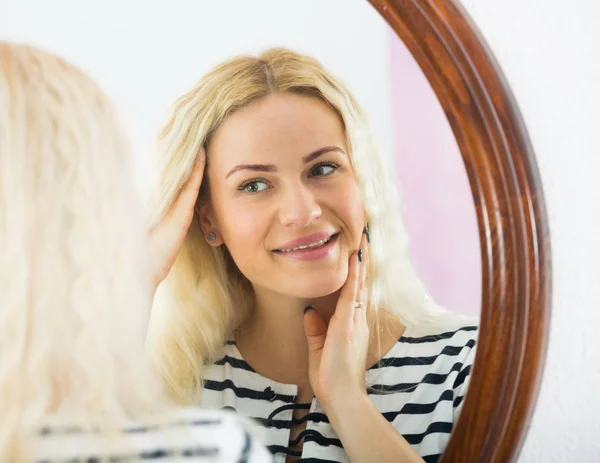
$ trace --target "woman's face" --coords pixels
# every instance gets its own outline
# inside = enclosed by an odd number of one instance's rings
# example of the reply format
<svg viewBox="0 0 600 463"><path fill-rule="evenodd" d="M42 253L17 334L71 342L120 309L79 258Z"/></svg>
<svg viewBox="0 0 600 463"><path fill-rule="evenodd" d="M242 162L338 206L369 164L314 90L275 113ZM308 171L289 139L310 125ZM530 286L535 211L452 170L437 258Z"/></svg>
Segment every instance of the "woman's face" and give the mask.
<svg viewBox="0 0 600 463"><path fill-rule="evenodd" d="M347 277L349 256L357 250L365 224L365 211L346 147L344 130L339 116L320 99L286 93L266 97L229 116L215 133L208 149L208 170L211 198L208 216L213 228L224 242L240 270L256 289L263 288L281 294L304 298L314 298L328 295L340 289ZM298 246L310 246L302 250Z"/></svg>

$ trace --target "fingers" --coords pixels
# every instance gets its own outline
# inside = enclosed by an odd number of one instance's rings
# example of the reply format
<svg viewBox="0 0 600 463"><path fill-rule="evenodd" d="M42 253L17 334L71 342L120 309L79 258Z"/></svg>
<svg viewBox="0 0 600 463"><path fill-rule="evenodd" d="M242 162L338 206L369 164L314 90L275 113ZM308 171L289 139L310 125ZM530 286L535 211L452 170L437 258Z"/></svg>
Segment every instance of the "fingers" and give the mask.
<svg viewBox="0 0 600 463"><path fill-rule="evenodd" d="M184 210L193 209L197 199L202 181L206 162L206 156L205 149L201 148L190 176L182 188L174 205L174 209L179 210Z"/></svg>
<svg viewBox="0 0 600 463"><path fill-rule="evenodd" d="M365 294L368 253L366 237L363 233L358 250L350 258L349 263L348 276L346 282L342 288L336 309L336 315L345 320L349 327L353 326L355 318L356 302L361 302L366 305ZM366 311L364 304L361 310Z"/></svg>
<svg viewBox="0 0 600 463"><path fill-rule="evenodd" d="M349 262L347 279L343 287L342 287L336 308L335 317L341 318L348 328L352 328L355 299L358 287L359 267L358 252L356 252L351 255Z"/></svg>
<svg viewBox="0 0 600 463"><path fill-rule="evenodd" d="M202 148L199 153L188 179L181 189L177 197L167 213L165 215L161 222L150 230L152 234L156 228L168 229L170 234L175 234L179 236L186 233L192 221L194 214L194 209L198 196L203 178L206 161L206 157L204 148Z"/></svg>
<svg viewBox="0 0 600 463"><path fill-rule="evenodd" d="M369 251L369 245L367 241L366 234L363 233L361 241L360 248L362 251L362 261L359 266L359 271L355 301L363 304L361 308L356 307L356 303L354 306L354 320L357 321L362 318L366 319L367 303L367 294L366 283L368 266L370 254Z"/></svg>
<svg viewBox="0 0 600 463"><path fill-rule="evenodd" d="M309 349L309 352L315 352L323 349L327 334L327 325L323 319L311 305L306 307L304 317L304 325L305 333Z"/></svg>

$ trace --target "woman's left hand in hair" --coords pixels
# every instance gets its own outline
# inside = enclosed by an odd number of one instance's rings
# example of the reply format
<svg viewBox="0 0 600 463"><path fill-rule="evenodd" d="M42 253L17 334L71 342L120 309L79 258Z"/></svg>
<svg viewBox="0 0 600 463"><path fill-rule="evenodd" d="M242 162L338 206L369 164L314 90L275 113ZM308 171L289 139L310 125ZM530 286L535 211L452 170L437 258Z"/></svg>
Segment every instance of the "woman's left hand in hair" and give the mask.
<svg viewBox="0 0 600 463"><path fill-rule="evenodd" d="M314 309L305 310L304 325L309 351L309 379L313 392L325 410L341 401L352 400L358 395L366 395L365 373L369 341L369 331L366 314L367 306L365 286L369 255L368 243L363 232L359 250L351 255L347 280L341 290L335 312L328 325Z"/></svg>

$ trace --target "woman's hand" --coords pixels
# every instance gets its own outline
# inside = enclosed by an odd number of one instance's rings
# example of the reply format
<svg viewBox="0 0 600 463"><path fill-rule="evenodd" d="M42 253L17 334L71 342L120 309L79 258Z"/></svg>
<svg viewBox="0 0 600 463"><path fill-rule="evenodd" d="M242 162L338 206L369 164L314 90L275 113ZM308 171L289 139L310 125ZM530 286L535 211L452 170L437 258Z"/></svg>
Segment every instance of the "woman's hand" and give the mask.
<svg viewBox="0 0 600 463"><path fill-rule="evenodd" d="M366 314L365 286L368 257L368 245L364 235L359 250L350 257L349 275L341 291L336 310L328 326L315 310L307 310L304 317L304 323L309 352L309 378L312 389L341 442L348 457L353 463L392 462L423 463L422 459L372 402L366 391L365 378L366 363L369 344L369 333ZM357 301L364 304L362 308L356 307ZM357 258L360 252L363 262Z"/></svg>
<svg viewBox="0 0 600 463"><path fill-rule="evenodd" d="M369 253L366 235L363 234L359 250L350 257L347 280L341 290L335 312L327 326L316 310L310 309L305 311L304 324L309 352L309 380L314 393L325 411L336 402L345 402L366 395L365 376L366 363L369 344L369 332L366 314L365 285Z"/></svg>
<svg viewBox="0 0 600 463"><path fill-rule="evenodd" d="M153 283L155 292L160 283L166 278L173 264L191 224L194 214L194 207L201 187L206 161L206 156L204 148L202 148L188 180L181 190L178 197L162 220L149 231L149 243L151 255Z"/></svg>

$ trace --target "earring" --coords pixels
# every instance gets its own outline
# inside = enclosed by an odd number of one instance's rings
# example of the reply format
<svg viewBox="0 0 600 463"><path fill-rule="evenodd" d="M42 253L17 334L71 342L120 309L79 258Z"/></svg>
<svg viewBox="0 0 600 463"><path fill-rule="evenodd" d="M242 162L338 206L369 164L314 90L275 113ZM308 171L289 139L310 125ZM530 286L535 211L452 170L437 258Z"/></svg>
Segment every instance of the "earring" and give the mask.
<svg viewBox="0 0 600 463"><path fill-rule="evenodd" d="M216 237L215 233L211 232L210 231L207 235L207 240L209 243L213 243L216 239Z"/></svg>

